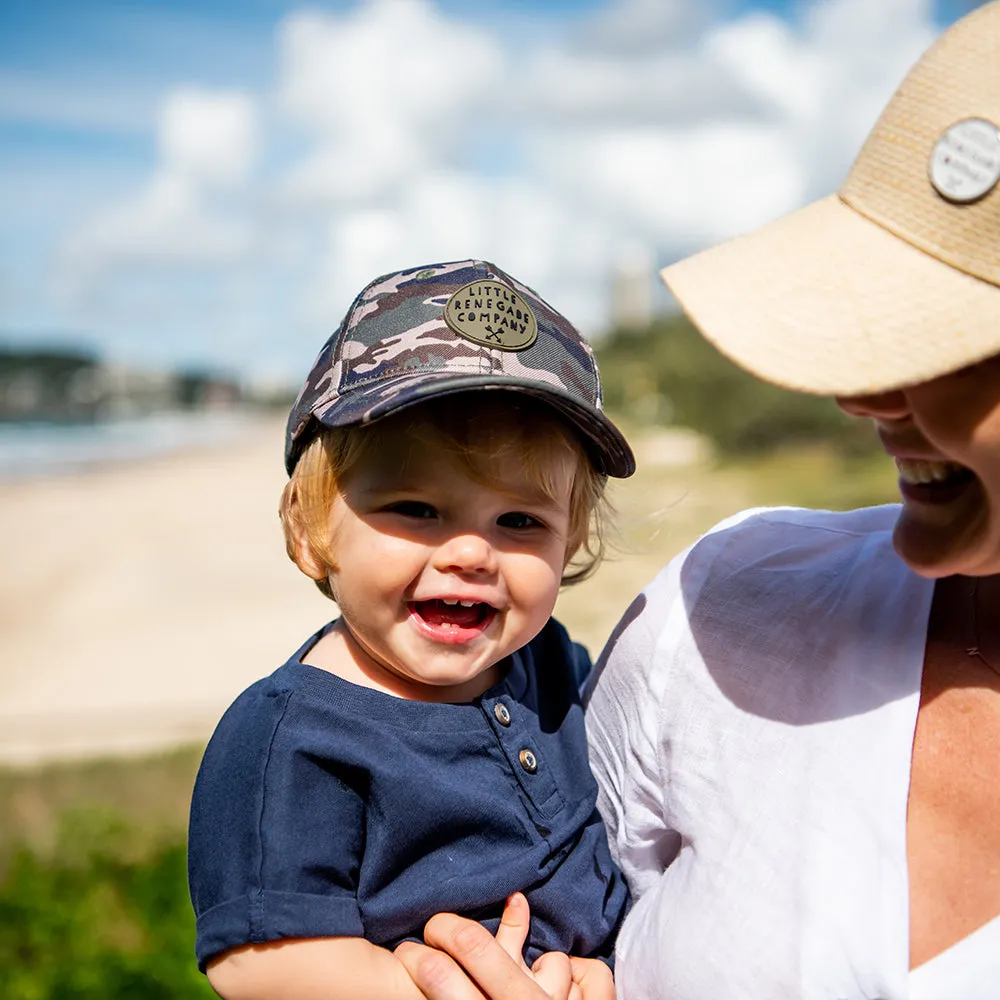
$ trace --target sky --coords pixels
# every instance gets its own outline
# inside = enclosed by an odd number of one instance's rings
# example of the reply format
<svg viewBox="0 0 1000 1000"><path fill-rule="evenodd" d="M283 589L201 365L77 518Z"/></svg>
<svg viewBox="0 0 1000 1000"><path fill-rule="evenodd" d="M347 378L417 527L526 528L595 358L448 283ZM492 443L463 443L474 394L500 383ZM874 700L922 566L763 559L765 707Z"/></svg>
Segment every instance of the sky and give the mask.
<svg viewBox="0 0 1000 1000"><path fill-rule="evenodd" d="M80 344L132 367L198 367L269 386L299 381L359 290L378 274L424 263L473 257L490 260L535 289L593 338L609 328L615 274L646 275L657 306L670 307L654 271L686 254L759 225L838 188L866 134L910 65L945 26L979 3L964 0L329 0L310 3L264 0L0 0L0 342L22 346Z"/></svg>

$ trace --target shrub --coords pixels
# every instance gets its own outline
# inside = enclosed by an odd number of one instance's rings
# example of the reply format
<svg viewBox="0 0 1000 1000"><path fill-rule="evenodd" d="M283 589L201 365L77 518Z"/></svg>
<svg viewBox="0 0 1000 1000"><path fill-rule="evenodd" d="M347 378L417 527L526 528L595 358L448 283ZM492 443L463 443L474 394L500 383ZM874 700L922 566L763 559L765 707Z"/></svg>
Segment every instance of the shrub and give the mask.
<svg viewBox="0 0 1000 1000"><path fill-rule="evenodd" d="M216 996L197 969L193 957L194 919L187 892L185 844L180 840L144 844L123 822L100 812L77 812L64 817L56 849L45 856L22 844L7 857L0 887L0 975L5 1000L179 1000Z"/></svg>

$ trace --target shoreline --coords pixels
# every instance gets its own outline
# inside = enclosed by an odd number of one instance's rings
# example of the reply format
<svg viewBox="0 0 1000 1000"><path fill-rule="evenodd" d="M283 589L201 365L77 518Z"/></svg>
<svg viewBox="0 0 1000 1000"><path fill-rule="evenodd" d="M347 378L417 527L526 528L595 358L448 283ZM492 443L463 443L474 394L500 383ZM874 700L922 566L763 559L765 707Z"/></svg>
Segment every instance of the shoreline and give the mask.
<svg viewBox="0 0 1000 1000"><path fill-rule="evenodd" d="M137 416L86 422L0 421L0 486L42 479L55 479L136 464L204 448L218 448L240 441L250 429L272 422L277 415L259 408L234 406L222 409L192 410L165 410Z"/></svg>

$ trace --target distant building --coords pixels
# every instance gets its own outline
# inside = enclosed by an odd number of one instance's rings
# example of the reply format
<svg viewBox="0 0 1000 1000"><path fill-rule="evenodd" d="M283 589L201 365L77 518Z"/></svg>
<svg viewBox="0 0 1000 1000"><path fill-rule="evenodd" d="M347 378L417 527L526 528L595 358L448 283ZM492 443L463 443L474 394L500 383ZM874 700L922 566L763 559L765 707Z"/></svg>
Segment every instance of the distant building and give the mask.
<svg viewBox="0 0 1000 1000"><path fill-rule="evenodd" d="M620 251L613 267L611 285L611 320L613 328L644 328L652 322L654 314L653 289L655 266L652 254L644 245L631 244Z"/></svg>
<svg viewBox="0 0 1000 1000"><path fill-rule="evenodd" d="M178 402L175 389L175 376L169 372L155 372L135 370L118 363L101 365L97 373L97 378L100 388L102 416L121 417L135 416L174 408Z"/></svg>

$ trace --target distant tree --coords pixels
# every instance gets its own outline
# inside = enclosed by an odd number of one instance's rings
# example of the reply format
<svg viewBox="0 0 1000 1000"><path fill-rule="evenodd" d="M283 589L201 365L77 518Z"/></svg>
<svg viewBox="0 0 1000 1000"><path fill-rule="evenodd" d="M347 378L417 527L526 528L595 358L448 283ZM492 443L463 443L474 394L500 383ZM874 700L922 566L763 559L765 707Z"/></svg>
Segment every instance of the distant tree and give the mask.
<svg viewBox="0 0 1000 1000"><path fill-rule="evenodd" d="M0 418L15 419L76 419L93 417L101 399L96 378L99 362L95 355L83 350L54 348L22 349L0 345Z"/></svg>
<svg viewBox="0 0 1000 1000"><path fill-rule="evenodd" d="M768 384L737 367L708 343L682 314L660 318L646 328L616 330L596 346L607 406L635 422L680 425L704 433L722 455L745 455L787 444L824 441L851 455L876 449L874 433L860 422L844 416L830 399L790 392Z"/></svg>
<svg viewBox="0 0 1000 1000"><path fill-rule="evenodd" d="M82 369L96 367L98 359L93 353L80 349L42 348L31 349L0 345L0 376L11 372L34 371L44 372L54 376L72 375Z"/></svg>

